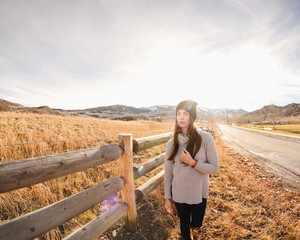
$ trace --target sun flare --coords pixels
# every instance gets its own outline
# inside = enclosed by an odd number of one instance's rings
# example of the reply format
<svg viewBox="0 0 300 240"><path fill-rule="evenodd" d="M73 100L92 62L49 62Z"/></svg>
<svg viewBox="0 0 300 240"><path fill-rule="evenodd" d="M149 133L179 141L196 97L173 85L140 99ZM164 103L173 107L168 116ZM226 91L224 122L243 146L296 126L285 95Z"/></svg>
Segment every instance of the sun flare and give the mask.
<svg viewBox="0 0 300 240"><path fill-rule="evenodd" d="M163 45L152 52L147 61L140 70L141 77L153 83L149 88L157 91L158 84L163 89L168 89L172 92L177 92L182 94L183 98L192 98L200 102L206 102L206 105L212 107L223 107L222 101L229 106L237 106L237 99L245 99L253 95L265 101L271 101L272 92L277 91L274 85L280 74L275 60L271 54L258 45L254 44L246 44L232 51L228 50L221 52L210 52L203 54L197 54L197 50L175 44Z"/></svg>

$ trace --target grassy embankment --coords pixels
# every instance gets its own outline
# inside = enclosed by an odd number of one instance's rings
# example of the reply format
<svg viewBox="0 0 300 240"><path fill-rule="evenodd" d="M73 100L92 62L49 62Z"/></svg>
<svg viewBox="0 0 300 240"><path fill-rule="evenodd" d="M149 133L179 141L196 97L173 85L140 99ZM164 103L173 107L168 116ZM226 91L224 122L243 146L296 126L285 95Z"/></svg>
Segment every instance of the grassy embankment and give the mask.
<svg viewBox="0 0 300 240"><path fill-rule="evenodd" d="M273 130L273 125L263 125L248 126L248 125L245 127L249 128L266 131L269 132L279 133L292 135L296 136L300 136L300 124L291 124L287 125L275 125Z"/></svg>
<svg viewBox="0 0 300 240"><path fill-rule="evenodd" d="M292 188L271 174L266 172L253 161L244 157L239 153L226 146L218 134L216 134L216 143L220 160L220 170L218 174L210 176L211 182L210 197L202 231L196 234L199 239L300 239L300 218L300 191ZM140 122L125 122L69 117L48 116L31 114L0 113L0 134L1 144L76 138L82 137L103 136L108 137L92 140L81 140L64 142L33 144L0 148L0 152L2 161L7 161L68 151L117 142L117 134L123 132L133 132L135 137L158 134L160 132L139 133L164 129L172 129L172 123ZM71 195L110 177L119 175L116 162L102 165L102 166L47 182L0 195L0 213L1 221L14 218L52 203ZM178 239L179 227L177 216L167 215L163 208L163 184L147 197L143 203L147 205L147 212L151 214L151 223L145 226L160 226L156 230L150 229L150 234L156 233L156 239L167 239L158 233L167 230L170 239ZM60 239L95 217L98 213L98 205L92 209L65 224L61 227L45 234L44 239ZM135 162L144 161L164 151L164 146L139 154L134 157ZM146 178L142 178L135 184L139 185Z"/></svg>

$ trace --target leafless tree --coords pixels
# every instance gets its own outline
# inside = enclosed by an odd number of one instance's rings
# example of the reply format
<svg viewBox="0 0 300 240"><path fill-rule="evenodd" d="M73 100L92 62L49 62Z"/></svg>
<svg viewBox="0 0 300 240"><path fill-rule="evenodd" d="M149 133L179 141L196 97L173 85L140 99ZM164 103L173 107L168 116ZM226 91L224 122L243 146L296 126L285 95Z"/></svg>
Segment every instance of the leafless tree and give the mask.
<svg viewBox="0 0 300 240"><path fill-rule="evenodd" d="M272 99L271 104L269 109L270 111L270 115L273 126L272 129L275 130L275 125L276 115L277 109L275 105L274 106L274 102Z"/></svg>

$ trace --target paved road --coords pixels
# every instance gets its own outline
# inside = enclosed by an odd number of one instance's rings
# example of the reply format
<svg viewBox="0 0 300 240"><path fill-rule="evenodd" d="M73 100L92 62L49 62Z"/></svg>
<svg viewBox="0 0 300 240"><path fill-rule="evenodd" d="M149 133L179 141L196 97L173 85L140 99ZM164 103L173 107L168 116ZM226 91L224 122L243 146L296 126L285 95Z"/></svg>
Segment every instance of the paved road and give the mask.
<svg viewBox="0 0 300 240"><path fill-rule="evenodd" d="M236 127L225 125L218 125L225 139L239 147L255 155L269 160L275 163L287 168L291 170L298 175L300 174L300 143L276 138L255 133L255 131L251 131L243 129Z"/></svg>

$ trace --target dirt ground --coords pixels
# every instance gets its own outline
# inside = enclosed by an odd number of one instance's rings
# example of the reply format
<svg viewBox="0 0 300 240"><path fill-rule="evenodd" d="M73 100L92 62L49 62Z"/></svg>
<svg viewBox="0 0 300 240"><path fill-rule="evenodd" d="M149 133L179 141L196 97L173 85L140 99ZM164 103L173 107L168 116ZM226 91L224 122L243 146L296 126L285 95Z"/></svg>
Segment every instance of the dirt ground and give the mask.
<svg viewBox="0 0 300 240"><path fill-rule="evenodd" d="M162 204L158 204L156 200L151 201L151 196L150 196L138 203L138 207L137 211L138 215L138 228L137 232L133 233L126 228L124 224L125 223L124 219L121 220L105 232L98 240L106 240L110 239L119 240L160 240L169 239L170 234L167 229L170 228L175 228L174 222L176 222L176 216L168 214L165 211L162 207ZM163 215L164 219L161 219ZM178 240L179 238L179 232L178 234Z"/></svg>

